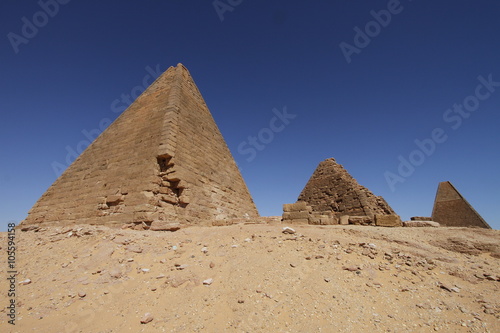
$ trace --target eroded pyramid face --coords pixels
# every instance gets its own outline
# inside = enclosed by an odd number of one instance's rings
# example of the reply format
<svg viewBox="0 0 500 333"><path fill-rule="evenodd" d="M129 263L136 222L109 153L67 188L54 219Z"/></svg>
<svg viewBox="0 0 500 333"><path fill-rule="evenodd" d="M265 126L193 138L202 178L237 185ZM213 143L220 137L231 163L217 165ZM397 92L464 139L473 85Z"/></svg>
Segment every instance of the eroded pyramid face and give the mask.
<svg viewBox="0 0 500 333"><path fill-rule="evenodd" d="M332 157L320 163L299 196L298 201L306 202L316 212L333 212L338 216L344 215L361 216L390 215L395 213L383 198L376 196L366 188L362 186L339 164Z"/></svg>
<svg viewBox="0 0 500 333"><path fill-rule="evenodd" d="M467 201L449 181L445 182L441 182L438 186L432 216L433 221L439 222L440 224L445 226L468 227L472 227L491 228L488 224L474 209Z"/></svg>
<svg viewBox="0 0 500 333"><path fill-rule="evenodd" d="M23 225L60 225L80 223L115 225L130 223L150 224L158 221L177 222L184 224L225 224L221 221L249 217L257 217L258 213L244 181L224 140L191 76L185 67L180 64L176 67L170 67L95 140L54 183L31 209Z"/></svg>

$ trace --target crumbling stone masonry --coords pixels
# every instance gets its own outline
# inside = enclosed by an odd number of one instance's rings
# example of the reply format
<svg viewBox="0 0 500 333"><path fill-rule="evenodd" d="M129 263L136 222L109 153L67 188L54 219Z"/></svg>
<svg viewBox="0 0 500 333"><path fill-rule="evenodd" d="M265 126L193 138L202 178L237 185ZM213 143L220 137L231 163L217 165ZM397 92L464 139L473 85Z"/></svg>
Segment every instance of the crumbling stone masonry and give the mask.
<svg viewBox="0 0 500 333"><path fill-rule="evenodd" d="M132 223L146 227L157 224L156 230L168 230L168 223L174 222L182 225L219 224L229 224L234 219L245 219L258 217L258 213L244 181L225 142L189 72L183 64L168 69L83 152L37 201L22 224L26 226L33 225L103 224L110 226Z"/></svg>
<svg viewBox="0 0 500 333"><path fill-rule="evenodd" d="M382 197L376 196L366 188L362 186L339 164L332 157L321 162L298 197L297 203L284 205L283 221L291 223L303 223L305 215L302 211L299 219L293 219L299 212L289 210L296 205L310 207L308 220L308 224L348 224L394 226L401 226L401 221L392 209Z"/></svg>
<svg viewBox="0 0 500 333"><path fill-rule="evenodd" d="M313 212L312 207L307 205L305 202L299 201L292 204L283 204L283 211L282 219L288 223L297 224L310 224L325 225L338 224L338 219L330 212Z"/></svg>

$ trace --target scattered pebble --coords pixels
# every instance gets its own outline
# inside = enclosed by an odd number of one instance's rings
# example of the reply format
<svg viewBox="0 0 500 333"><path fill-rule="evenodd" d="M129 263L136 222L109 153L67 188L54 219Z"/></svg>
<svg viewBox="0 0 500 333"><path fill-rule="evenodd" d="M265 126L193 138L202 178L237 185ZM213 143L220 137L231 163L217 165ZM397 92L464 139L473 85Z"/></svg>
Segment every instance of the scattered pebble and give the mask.
<svg viewBox="0 0 500 333"><path fill-rule="evenodd" d="M32 281L30 279L26 279L24 280L19 282L20 285L26 285L31 283Z"/></svg>
<svg viewBox="0 0 500 333"><path fill-rule="evenodd" d="M360 268L359 267L354 265L349 265L351 266L345 266L344 265L343 270L345 270L353 272L358 271Z"/></svg>
<svg viewBox="0 0 500 333"><path fill-rule="evenodd" d="M113 269L109 271L109 275L113 278L114 278L118 279L122 277L122 272L117 269Z"/></svg>
<svg viewBox="0 0 500 333"><path fill-rule="evenodd" d="M146 324L150 322L154 319L152 315L149 313L145 313L143 317L142 317L140 321L141 323L142 324Z"/></svg>
<svg viewBox="0 0 500 333"><path fill-rule="evenodd" d="M211 278L204 280L203 283L205 285L210 285L212 284L214 280Z"/></svg>
<svg viewBox="0 0 500 333"><path fill-rule="evenodd" d="M292 228L288 227L284 227L282 231L282 233L287 234L294 234L297 232Z"/></svg>
<svg viewBox="0 0 500 333"><path fill-rule="evenodd" d="M143 249L139 246L135 245L128 245L125 249L128 251L136 253L142 253Z"/></svg>

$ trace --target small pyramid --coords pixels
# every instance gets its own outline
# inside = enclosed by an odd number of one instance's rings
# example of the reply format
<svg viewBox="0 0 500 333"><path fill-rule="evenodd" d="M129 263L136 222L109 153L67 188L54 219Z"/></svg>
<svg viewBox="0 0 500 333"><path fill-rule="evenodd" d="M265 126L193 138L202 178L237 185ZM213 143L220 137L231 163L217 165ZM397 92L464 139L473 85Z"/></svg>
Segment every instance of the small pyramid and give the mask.
<svg viewBox="0 0 500 333"><path fill-rule="evenodd" d="M432 215L432 220L438 222L442 225L456 227L478 227L492 229L489 225L476 211L449 181L439 183L434 204Z"/></svg>
<svg viewBox="0 0 500 333"><path fill-rule="evenodd" d="M305 201L316 212L326 212L331 211L338 217L344 215L359 216L392 215L396 213L393 210L382 197L376 196L366 188L362 186L339 164L332 157L324 161L320 162L313 174L299 196L297 201Z"/></svg>
<svg viewBox="0 0 500 333"><path fill-rule="evenodd" d="M258 217L258 212L236 164L207 106L188 71L181 63L175 67L171 67L152 83L66 170L37 201L22 224L35 225L102 224L114 227L128 223L149 224L156 221L195 225L223 224L225 220Z"/></svg>

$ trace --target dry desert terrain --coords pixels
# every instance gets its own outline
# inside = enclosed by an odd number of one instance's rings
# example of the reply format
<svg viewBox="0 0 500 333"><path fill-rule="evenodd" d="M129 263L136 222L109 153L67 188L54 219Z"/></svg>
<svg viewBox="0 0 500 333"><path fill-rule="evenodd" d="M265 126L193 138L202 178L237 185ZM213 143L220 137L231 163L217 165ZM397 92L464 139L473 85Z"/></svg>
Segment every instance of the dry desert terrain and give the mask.
<svg viewBox="0 0 500 333"><path fill-rule="evenodd" d="M0 332L371 332L500 332L500 231L468 228L387 228L363 226L329 226L288 225L278 224L242 224L218 227L187 227L174 232L137 231L85 225L66 227L53 227L25 232L16 229L16 326L9 324L6 293L9 288L6 257L7 233L1 233L0 244L3 254L0 262L2 301ZM285 226L295 228L295 234L282 233Z"/></svg>

